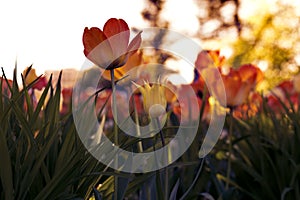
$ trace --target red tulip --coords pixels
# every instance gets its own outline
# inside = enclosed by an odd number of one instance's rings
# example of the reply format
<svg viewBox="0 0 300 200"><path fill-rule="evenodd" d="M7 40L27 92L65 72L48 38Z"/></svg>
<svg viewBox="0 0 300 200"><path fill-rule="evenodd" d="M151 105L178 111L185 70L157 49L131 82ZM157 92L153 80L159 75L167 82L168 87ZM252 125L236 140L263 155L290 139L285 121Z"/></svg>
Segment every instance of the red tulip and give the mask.
<svg viewBox="0 0 300 200"><path fill-rule="evenodd" d="M72 95L73 89L71 88L63 88L62 91L63 102L62 103L61 114L65 114L69 112L71 108L72 99Z"/></svg>
<svg viewBox="0 0 300 200"><path fill-rule="evenodd" d="M120 67L124 65L129 57L137 51L141 43L141 32L129 43L130 32L127 23L123 19L119 19L111 18L104 24L103 31L96 27L88 28L86 27L84 30L83 37L84 53L87 58L100 67L108 70Z"/></svg>
<svg viewBox="0 0 300 200"><path fill-rule="evenodd" d="M283 111L284 110L283 107L282 103L288 108L290 108L292 103L294 109L297 110L298 110L298 103L299 105L298 95L299 95L295 89L293 81L289 80L287 80L280 83L280 84L273 89L271 94L267 96L268 104L275 112L279 113Z"/></svg>
<svg viewBox="0 0 300 200"><path fill-rule="evenodd" d="M8 96L10 96L11 92L10 91L9 86L12 87L13 83L13 81L11 80L6 80L8 81L8 85L5 79L0 77L0 84L2 84L2 94L4 94Z"/></svg>

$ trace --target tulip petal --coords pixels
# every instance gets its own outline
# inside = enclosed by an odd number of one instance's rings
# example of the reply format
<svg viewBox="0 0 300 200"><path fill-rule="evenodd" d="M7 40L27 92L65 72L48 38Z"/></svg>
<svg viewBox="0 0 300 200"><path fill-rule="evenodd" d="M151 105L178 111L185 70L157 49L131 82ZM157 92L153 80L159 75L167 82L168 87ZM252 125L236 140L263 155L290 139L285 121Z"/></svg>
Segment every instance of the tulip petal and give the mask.
<svg viewBox="0 0 300 200"><path fill-rule="evenodd" d="M83 38L84 49L84 53L88 59L99 66L99 67L106 68L111 62L113 55L112 49L108 40L104 33L98 28L97 27L93 27L89 29L86 27L84 31Z"/></svg>
<svg viewBox="0 0 300 200"><path fill-rule="evenodd" d="M129 56L133 55L139 48L141 44L142 40L141 37L141 33L143 32L139 32L133 39L128 46L127 51L129 54Z"/></svg>
<svg viewBox="0 0 300 200"><path fill-rule="evenodd" d="M97 27L93 27L89 29L90 28L85 27L83 35L84 55L85 53L86 57L93 49L103 41L107 39L107 38L103 32L98 28Z"/></svg>
<svg viewBox="0 0 300 200"><path fill-rule="evenodd" d="M111 18L105 24L103 28L103 31L107 38L109 38L109 42L112 48L112 50L114 54L115 59L117 59L121 56L127 53L127 49L129 41L130 33L129 28L127 24L124 20L121 19Z"/></svg>
<svg viewBox="0 0 300 200"><path fill-rule="evenodd" d="M129 31L129 28L126 22L122 19L110 18L105 24L103 28L103 31L106 36L106 37L110 37L117 34L125 31ZM129 34L128 36L128 41L129 39Z"/></svg>
<svg viewBox="0 0 300 200"><path fill-rule="evenodd" d="M238 95L240 88L242 84L242 81L237 71L231 70L229 74L227 75L222 75L223 80L226 92L227 105L232 106L238 105L237 104L237 99L241 99L240 95Z"/></svg>
<svg viewBox="0 0 300 200"><path fill-rule="evenodd" d="M204 51L201 51L198 55L196 60L195 63L196 68L200 70L201 71L203 69L214 66L214 62L212 58L207 51L203 50Z"/></svg>
<svg viewBox="0 0 300 200"><path fill-rule="evenodd" d="M254 84L256 84L261 81L262 81L263 77L263 74L261 70L257 67L251 64L244 64L246 65L242 65L238 70L240 74L243 81L248 81L248 80Z"/></svg>

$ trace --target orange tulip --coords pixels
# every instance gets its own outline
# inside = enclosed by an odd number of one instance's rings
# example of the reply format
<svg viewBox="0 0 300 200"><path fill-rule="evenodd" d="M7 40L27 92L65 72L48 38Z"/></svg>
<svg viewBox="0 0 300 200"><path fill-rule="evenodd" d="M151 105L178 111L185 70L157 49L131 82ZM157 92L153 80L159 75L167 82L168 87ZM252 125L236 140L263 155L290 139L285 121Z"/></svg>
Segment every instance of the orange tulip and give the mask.
<svg viewBox="0 0 300 200"><path fill-rule="evenodd" d="M248 81L244 81L241 77L238 71L235 71L231 70L229 74L225 76L222 76L225 88L226 94L226 101L228 106L234 106L242 104L246 99L248 96L250 92L253 87L252 84L252 80Z"/></svg>
<svg viewBox="0 0 300 200"><path fill-rule="evenodd" d="M129 57L125 65L122 66L118 68L116 68L114 72L114 76L115 80L118 80L124 77L125 74L135 67L140 66L138 65L142 64L143 58L143 53L140 51L138 51L133 54L133 55ZM111 80L111 76L109 71L107 70L105 70L102 75L106 80ZM137 77L132 77L135 78Z"/></svg>
<svg viewBox="0 0 300 200"><path fill-rule="evenodd" d="M262 74L261 70L253 65L249 64L248 65L244 65L239 68L238 70L230 69L229 73L227 75L221 74L222 79L224 84L226 94L226 98L227 106L232 107L240 105L245 102L250 93L262 79ZM223 90L221 90L220 86L216 86L216 95L217 99L220 98L221 94L219 93Z"/></svg>
<svg viewBox="0 0 300 200"><path fill-rule="evenodd" d="M240 67L238 70L243 80L247 80L252 81L256 84L263 80L263 72L257 67L251 64L245 64L241 66Z"/></svg>
<svg viewBox="0 0 300 200"><path fill-rule="evenodd" d="M88 28L86 27L84 30L83 37L84 53L87 58L100 67L108 70L117 68L123 66L126 62L129 56L135 53L139 47L141 43L141 32L129 43L130 32L127 23L122 19L111 18L104 24L103 31L96 27Z"/></svg>
<svg viewBox="0 0 300 200"><path fill-rule="evenodd" d="M196 68L201 69L208 67L220 67L224 64L225 58L224 56L220 56L220 51L218 50L204 50L199 53L195 62L195 64Z"/></svg>
<svg viewBox="0 0 300 200"><path fill-rule="evenodd" d="M233 115L237 118L247 119L255 116L262 110L262 106L263 100L261 95L256 92L252 92L254 93L250 93L249 97L247 102L236 107L235 108L233 112Z"/></svg>

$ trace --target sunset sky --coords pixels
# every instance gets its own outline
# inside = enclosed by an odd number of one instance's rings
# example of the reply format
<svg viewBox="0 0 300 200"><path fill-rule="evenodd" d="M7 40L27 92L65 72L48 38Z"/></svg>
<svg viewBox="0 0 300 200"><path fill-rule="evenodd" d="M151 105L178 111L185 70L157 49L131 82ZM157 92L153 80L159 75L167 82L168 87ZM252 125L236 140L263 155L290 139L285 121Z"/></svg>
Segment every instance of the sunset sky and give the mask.
<svg viewBox="0 0 300 200"><path fill-rule="evenodd" d="M27 66L31 64L36 68L37 73L42 73L47 69L77 68L79 70L85 59L83 52L82 35L85 26L89 27L96 26L102 28L106 20L112 17L125 19L130 27L146 28L147 24L142 20L141 11L145 6L143 0L132 0L128 1L118 0L101 1L97 0L82 1L58 0L46 1L28 0L24 1L18 0L0 2L0 25L1 29L0 36L0 66L3 67L8 77L11 77L12 71L14 67L15 60L17 60L19 73ZM188 28L186 22L183 27L176 24L184 21L189 20L193 23L197 23L195 13L197 10L192 0L189 0L179 4L167 3L168 8L164 14L165 17L170 18L173 12L180 12L179 8L185 8L190 10L190 6L195 12L188 12L185 17L178 20L173 16L176 22L174 25L177 26L177 30L181 31Z"/></svg>
<svg viewBox="0 0 300 200"><path fill-rule="evenodd" d="M146 28L147 24L142 20L141 11L145 7L144 0L132 0L128 1L120 0L99 1L99 0L78 1L62 0L64 1L54 0L48 1L28 0L24 1L18 0L11 0L0 2L0 25L1 29L0 36L0 66L3 67L8 77L11 77L12 71L14 67L15 60L17 60L19 73L26 67L32 63L38 74L42 73L47 69L80 68L85 59L83 52L82 38L82 34L85 27L97 26L102 28L106 20L112 17L121 18L125 19L130 27ZM199 25L196 17L200 12L199 8L195 5L193 0L180 1L168 0L165 5L165 9L163 16L172 22L170 28L181 33L192 33L198 30ZM263 2L265 8L273 2L269 0L260 1L256 0L244 8L249 12L243 12L244 16L246 17L262 6L257 6L259 2Z"/></svg>

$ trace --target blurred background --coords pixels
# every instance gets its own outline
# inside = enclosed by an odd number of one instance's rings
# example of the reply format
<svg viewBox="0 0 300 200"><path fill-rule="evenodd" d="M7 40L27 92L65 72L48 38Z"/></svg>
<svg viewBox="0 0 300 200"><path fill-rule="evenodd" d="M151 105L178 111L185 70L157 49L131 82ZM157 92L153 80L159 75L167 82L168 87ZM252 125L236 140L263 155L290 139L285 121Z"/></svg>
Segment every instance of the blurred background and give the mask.
<svg viewBox="0 0 300 200"><path fill-rule="evenodd" d="M266 76L265 83L261 85L262 89L267 89L292 75L297 74L299 70L300 60L300 1L294 0L189 0L182 1L170 0L137 0L123 1L119 0L101 1L93 0L76 2L67 0L63 1L54 0L43 2L35 0L22 1L18 0L2 1L0 5L0 64L8 77L12 79L12 72L16 61L18 66L18 73L22 72L26 67L32 64L38 74L58 73L61 69L66 69L63 78L67 85L75 81L74 75L81 67L85 60L83 52L82 37L84 27L96 26L102 28L106 20L112 17L125 19L129 26L137 30L149 27L157 27L168 28L190 37L204 49L214 50L219 49L222 55L227 58L225 66L238 68L241 64L250 63L255 64L263 70ZM184 69L184 63L172 60L167 56L163 62L170 60L166 64L177 70ZM164 42L163 34L160 42Z"/></svg>

